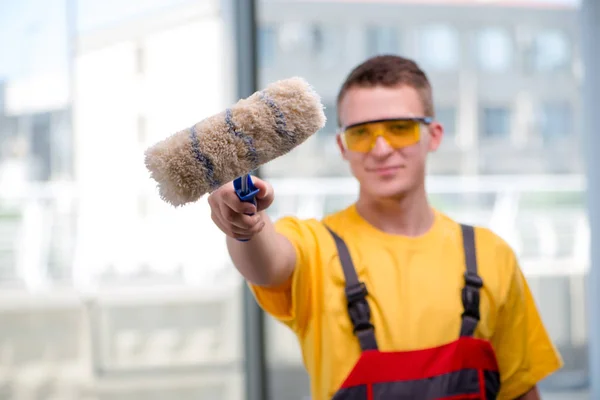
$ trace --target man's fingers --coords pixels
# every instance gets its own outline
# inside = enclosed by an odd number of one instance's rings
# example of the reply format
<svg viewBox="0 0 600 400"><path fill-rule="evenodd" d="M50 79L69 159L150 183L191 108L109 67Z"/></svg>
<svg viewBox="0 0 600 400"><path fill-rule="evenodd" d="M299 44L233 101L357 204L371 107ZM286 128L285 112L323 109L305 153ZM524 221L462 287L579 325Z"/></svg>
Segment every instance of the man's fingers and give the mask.
<svg viewBox="0 0 600 400"><path fill-rule="evenodd" d="M270 185L266 182L262 180L257 178L253 178L253 181L254 185L259 191L256 196L258 199L262 199L268 196L272 191L272 189Z"/></svg>
<svg viewBox="0 0 600 400"><path fill-rule="evenodd" d="M213 211L211 214L211 218L217 227L222 231L227 234L228 229L227 228L226 224L223 221L219 214Z"/></svg>
<svg viewBox="0 0 600 400"><path fill-rule="evenodd" d="M252 203L244 202L239 199L231 182L231 187L223 187L214 192L209 196L208 201L212 211L211 217L216 226L228 236L242 240L251 238L263 230L265 223L258 211L264 209L273 201L272 187L267 183L257 178L254 181L259 191L256 198L258 207Z"/></svg>
<svg viewBox="0 0 600 400"><path fill-rule="evenodd" d="M235 224L229 221L225 218L223 218L222 214L218 212L211 213L211 217L216 226L227 235L234 238L239 239L249 239L254 235L260 232L265 226L265 222L263 221L256 214L256 218L258 218L257 222L250 224L251 225L238 226L240 223ZM244 217L251 217L249 216L241 216Z"/></svg>
<svg viewBox="0 0 600 400"><path fill-rule="evenodd" d="M256 225L260 221L261 217L258 213L251 215L240 214L230 209L226 209L223 213L225 220L230 224L239 228L244 229L249 229Z"/></svg>
<svg viewBox="0 0 600 400"><path fill-rule="evenodd" d="M252 214L256 213L256 206L252 203L246 202L242 202L239 198L236 193L232 191L227 193L223 196L223 201L229 208L237 213L242 214Z"/></svg>
<svg viewBox="0 0 600 400"><path fill-rule="evenodd" d="M236 227L231 228L231 236L238 239L247 239L252 237L258 233L264 228L265 224L265 223L261 221L261 222L257 224L253 227L249 229L244 230Z"/></svg>
<svg viewBox="0 0 600 400"><path fill-rule="evenodd" d="M237 227L241 229L249 229L256 225L260 220L260 214L256 213L252 215L241 214L238 212L230 208L225 204L223 204L221 212L226 222L231 225Z"/></svg>

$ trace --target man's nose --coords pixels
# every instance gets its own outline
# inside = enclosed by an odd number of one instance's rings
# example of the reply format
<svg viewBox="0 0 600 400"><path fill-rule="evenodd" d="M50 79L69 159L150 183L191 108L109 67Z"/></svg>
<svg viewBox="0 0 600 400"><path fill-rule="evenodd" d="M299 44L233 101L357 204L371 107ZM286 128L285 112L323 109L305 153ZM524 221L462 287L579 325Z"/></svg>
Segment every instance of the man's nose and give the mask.
<svg viewBox="0 0 600 400"><path fill-rule="evenodd" d="M377 135L374 142L372 146L371 153L372 154L376 156L385 156L392 152L394 150L393 149L389 144L383 135Z"/></svg>

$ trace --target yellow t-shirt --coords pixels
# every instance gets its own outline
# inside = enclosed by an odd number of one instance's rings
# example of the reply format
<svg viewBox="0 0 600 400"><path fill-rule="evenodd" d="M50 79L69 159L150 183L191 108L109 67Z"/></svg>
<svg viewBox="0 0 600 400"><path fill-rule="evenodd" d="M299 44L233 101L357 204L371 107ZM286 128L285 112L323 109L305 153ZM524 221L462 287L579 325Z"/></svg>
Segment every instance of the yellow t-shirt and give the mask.
<svg viewBox="0 0 600 400"><path fill-rule="evenodd" d="M465 268L460 224L436 210L434 226L425 234L414 238L387 234L375 228L362 218L353 206L327 217L321 222L314 219L302 220L288 216L276 222L276 229L292 241L297 254L296 268L288 282L274 289L249 285L260 306L268 313L291 328L297 336L302 350L304 363L311 380L311 395L313 400L326 400L331 398L353 367L361 352L358 340L353 334L347 310L344 289L345 281L334 242L323 221L346 242L359 278L365 283L369 292L368 299L380 351L399 351L420 349L442 345L458 338L463 310L461 298ZM475 335L490 340L496 352L502 383L499 399L513 399L527 391L539 381L561 367L562 361L542 322L528 286L512 250L504 241L488 229L477 227L475 231L478 271L484 282L480 305L481 317Z"/></svg>

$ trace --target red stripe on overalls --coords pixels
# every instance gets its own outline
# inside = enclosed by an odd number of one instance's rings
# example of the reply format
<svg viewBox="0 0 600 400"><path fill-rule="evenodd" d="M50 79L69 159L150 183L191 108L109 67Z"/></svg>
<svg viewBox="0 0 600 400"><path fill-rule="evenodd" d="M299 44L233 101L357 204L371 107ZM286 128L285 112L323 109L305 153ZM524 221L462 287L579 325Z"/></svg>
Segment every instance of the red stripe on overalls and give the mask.
<svg viewBox="0 0 600 400"><path fill-rule="evenodd" d="M451 373L465 369L498 371L496 360L487 348L488 342L472 337L464 337L458 340L443 346L421 350L401 352L382 352L375 350L366 351L362 353L362 359L349 374L342 386L346 387L374 383L427 379L439 375Z"/></svg>
<svg viewBox="0 0 600 400"><path fill-rule="evenodd" d="M369 400L408 399L417 398L423 400L496 399L500 386L500 378L495 354L491 344L487 341L472 337L479 319L479 289L484 285L477 273L473 227L461 225L466 265L465 282L462 292L462 297L464 309L460 334L456 341L438 347L404 352L379 352L374 333L374 328L370 321L370 310L366 297L368 293L365 285L359 281L347 247L341 238L330 230L335 240L346 281L346 293L349 315L362 350L361 357L334 396L332 400Z"/></svg>

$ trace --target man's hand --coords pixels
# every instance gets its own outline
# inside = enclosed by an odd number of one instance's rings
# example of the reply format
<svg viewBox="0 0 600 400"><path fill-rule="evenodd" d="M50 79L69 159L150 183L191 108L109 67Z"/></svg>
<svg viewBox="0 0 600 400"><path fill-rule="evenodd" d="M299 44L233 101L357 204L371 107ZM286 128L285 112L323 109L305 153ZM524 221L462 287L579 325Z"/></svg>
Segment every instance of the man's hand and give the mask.
<svg viewBox="0 0 600 400"><path fill-rule="evenodd" d="M226 234L228 251L235 266L247 281L258 285L269 286L276 286L284 282L292 274L296 261L296 256L294 247L288 239L277 232L273 224L265 210L273 203L274 193L271 185L260 179L253 177L253 183L259 191L256 196L256 206L251 203L241 201L234 190L233 181L214 191L208 198L208 202L211 208L213 222Z"/></svg>
<svg viewBox="0 0 600 400"><path fill-rule="evenodd" d="M265 227L265 222L260 212L267 209L272 203L274 199L274 193L271 185L266 182L255 177L252 177L254 184L259 191L256 196L257 206L250 203L240 201L233 187L232 181L213 192L208 198L208 202L212 212L211 216L214 223L228 236L235 239L248 240L260 232Z"/></svg>

